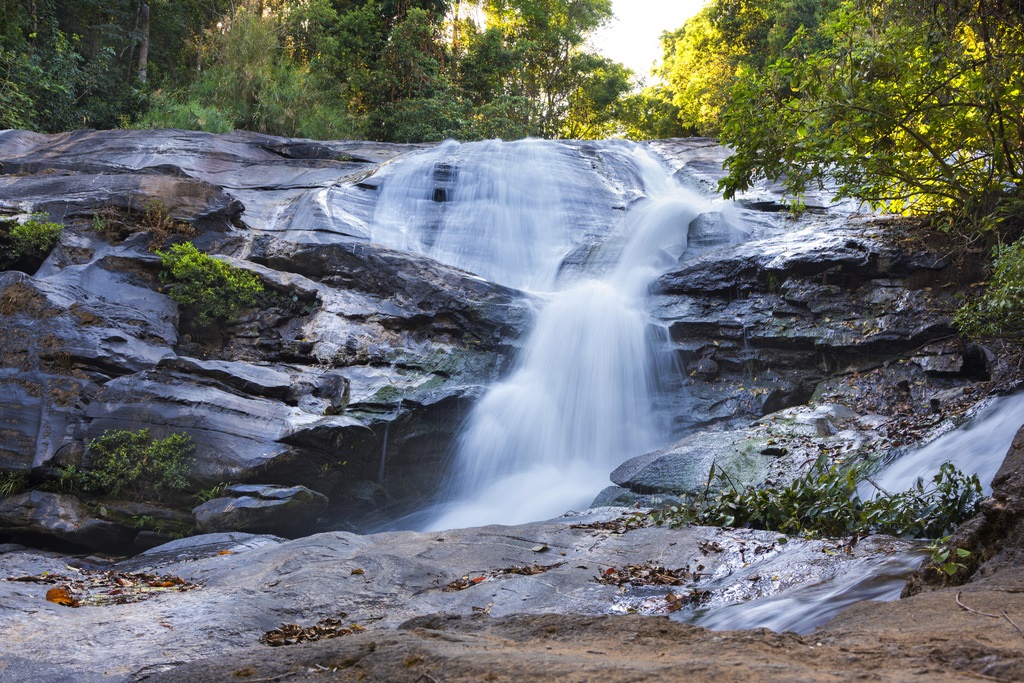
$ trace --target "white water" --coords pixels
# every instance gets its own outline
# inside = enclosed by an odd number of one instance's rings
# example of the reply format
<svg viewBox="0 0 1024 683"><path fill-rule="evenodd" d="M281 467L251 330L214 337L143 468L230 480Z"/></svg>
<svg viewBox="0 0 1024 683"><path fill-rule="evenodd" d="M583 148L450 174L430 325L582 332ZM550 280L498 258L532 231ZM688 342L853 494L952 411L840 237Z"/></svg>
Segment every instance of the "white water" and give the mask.
<svg viewBox="0 0 1024 683"><path fill-rule="evenodd" d="M872 477L872 481L885 491L894 493L910 489L920 477L927 483L938 473L942 464L949 462L965 473L978 475L985 494L991 493L991 483L1009 448L1015 434L1024 422L1024 393L995 399L963 427L947 434L921 448L903 455ZM873 487L866 483L859 492L863 498L874 494Z"/></svg>
<svg viewBox="0 0 1024 683"><path fill-rule="evenodd" d="M512 524L551 517L573 507L586 506L608 482L608 472L626 459L663 445L667 431L654 406L659 377L664 371L664 331L653 326L645 310L647 288L653 278L678 261L685 249L689 223L710 204L676 184L646 152L637 147L629 160L647 198L634 204L603 242L604 250L618 249L614 267L602 274L582 275L558 291L555 278L561 260L582 236L572 203L559 194L558 185L599 183L589 165L573 167L566 150L555 143L536 141L494 142L459 146L452 142L388 177L378 205L375 240L394 247L417 251L505 284L546 292L549 296L509 376L491 387L473 410L460 437L443 494L445 501L430 528L450 528L496 523ZM443 197L433 195L438 186L438 164L442 164ZM416 212L433 212L426 219Z"/></svg>
<svg viewBox="0 0 1024 683"><path fill-rule="evenodd" d="M904 551L889 555L873 556L853 561L840 575L771 597L727 606L693 618L692 622L716 630L746 629L764 627L778 631L791 630L806 633L823 624L847 607L862 600L894 600L899 597L907 576L918 567L922 558L921 551ZM908 452L871 478L886 491L894 493L910 489L920 477L927 482L938 473L942 463L950 462L963 472L978 475L986 494L991 492L991 482L1006 455L1014 436L1024 422L1024 392L995 399L964 426L942 436L924 447ZM863 498L873 495L876 489L866 482L858 492Z"/></svg>
<svg viewBox="0 0 1024 683"><path fill-rule="evenodd" d="M497 140L466 144L449 141L417 157L414 163L400 163L383 185L374 218L370 240L391 248L423 254L447 264L462 268L494 282L522 289L545 291L552 287L559 263L575 237L561 189L563 180L572 174L564 155L551 143L530 139L507 143Z"/></svg>

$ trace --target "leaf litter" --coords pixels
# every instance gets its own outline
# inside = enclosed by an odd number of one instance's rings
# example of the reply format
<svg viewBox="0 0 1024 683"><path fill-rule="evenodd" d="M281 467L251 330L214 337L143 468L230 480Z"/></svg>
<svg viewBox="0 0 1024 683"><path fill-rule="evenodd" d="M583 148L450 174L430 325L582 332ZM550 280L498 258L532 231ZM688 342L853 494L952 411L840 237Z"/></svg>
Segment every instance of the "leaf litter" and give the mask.
<svg viewBox="0 0 1024 683"><path fill-rule="evenodd" d="M566 562L560 562L549 565L534 564L521 566L517 565L487 572L474 572L475 576L469 573L446 585L442 590L449 592L459 591L467 589L483 582L500 576L515 575L528 576L540 574L562 566Z"/></svg>
<svg viewBox="0 0 1024 683"><path fill-rule="evenodd" d="M268 631L261 636L259 642L266 645L274 647L329 639L365 631L366 628L356 623L352 623L346 626L342 620L347 614L343 613L338 617L323 618L312 626L304 627L297 624L283 624L279 628Z"/></svg>
<svg viewBox="0 0 1024 683"><path fill-rule="evenodd" d="M46 600L66 607L103 606L140 602L166 592L183 592L200 588L202 584L190 582L178 576L162 575L140 572L129 572L80 570L74 575L68 575L45 572L39 575L8 577L8 581L48 584L55 585L46 592Z"/></svg>

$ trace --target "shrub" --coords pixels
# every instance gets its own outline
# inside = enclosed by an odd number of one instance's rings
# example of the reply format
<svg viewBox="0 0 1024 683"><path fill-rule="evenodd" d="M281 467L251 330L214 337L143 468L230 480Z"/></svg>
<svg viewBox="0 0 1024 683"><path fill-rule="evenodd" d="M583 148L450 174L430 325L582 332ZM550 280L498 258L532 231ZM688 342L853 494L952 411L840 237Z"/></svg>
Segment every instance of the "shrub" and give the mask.
<svg viewBox="0 0 1024 683"><path fill-rule="evenodd" d="M188 475L192 461L190 454L195 448L188 435L177 433L160 440L152 440L148 428L135 431L121 430L108 430L87 445L89 468L79 472L82 490L88 492L100 492L113 497L124 496L137 499L162 497L166 492L185 490L188 486Z"/></svg>
<svg viewBox="0 0 1024 683"><path fill-rule="evenodd" d="M202 328L218 321L224 321L234 316L241 308L253 305L263 290L262 284L254 274L214 258L199 250L190 242L172 245L167 251L159 252L162 263L161 279L169 285L169 295L184 308L192 324Z"/></svg>
<svg viewBox="0 0 1024 683"><path fill-rule="evenodd" d="M0 234L0 269L14 268L35 271L59 240L63 230L63 224L45 221L43 215L37 215L22 223L10 221L3 224Z"/></svg>
<svg viewBox="0 0 1024 683"><path fill-rule="evenodd" d="M785 487L736 487L724 472L711 468L708 489L684 503L651 513L653 523L677 526L690 523L714 526L737 526L812 536L842 537L856 534L885 533L898 536L938 538L974 514L981 495L981 485L976 475L969 477L946 462L927 487L921 479L908 491L892 494L885 492L879 497L865 501L856 492L866 473L863 466L849 467L828 464L827 456L821 456L808 472ZM716 483L721 489L712 491Z"/></svg>
<svg viewBox="0 0 1024 683"><path fill-rule="evenodd" d="M1024 337L1024 238L1012 244L999 247L995 253L993 263L993 276L985 293L980 297L964 304L955 314L954 323L968 337L996 337L1019 338Z"/></svg>

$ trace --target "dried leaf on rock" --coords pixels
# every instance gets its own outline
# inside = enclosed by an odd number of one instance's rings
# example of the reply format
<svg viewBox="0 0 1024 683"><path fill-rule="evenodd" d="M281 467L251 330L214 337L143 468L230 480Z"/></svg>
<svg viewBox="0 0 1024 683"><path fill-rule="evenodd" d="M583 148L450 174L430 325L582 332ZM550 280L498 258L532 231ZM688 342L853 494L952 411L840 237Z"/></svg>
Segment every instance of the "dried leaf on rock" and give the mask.
<svg viewBox="0 0 1024 683"><path fill-rule="evenodd" d="M566 562L558 562L550 565L535 564L522 566L516 565L511 567L492 570L477 576L464 575L459 579L446 585L443 590L448 592L464 590L492 578L505 575L514 575L529 576L543 573L561 566Z"/></svg>
<svg viewBox="0 0 1024 683"><path fill-rule="evenodd" d="M464 590L480 583L486 580L487 576L470 577L469 575L466 575L446 585L443 591L450 592Z"/></svg>
<svg viewBox="0 0 1024 683"><path fill-rule="evenodd" d="M71 576L45 573L37 576L10 577L6 580L50 584L61 584L60 589L51 589L47 594L47 599L58 604L69 604L49 597L58 594L53 591L62 590L74 596L75 606L104 606L114 604L124 604L142 601L162 592L182 592L199 588L200 584L189 582L179 576L142 573L127 573L110 570L102 571L82 570Z"/></svg>
<svg viewBox="0 0 1024 683"><path fill-rule="evenodd" d="M698 580L700 576L699 572L693 572L688 567L679 569L670 569L649 563L638 565L629 565L619 569L611 567L595 578L599 583L617 586L681 585L684 583Z"/></svg>
<svg viewBox="0 0 1024 683"><path fill-rule="evenodd" d="M279 628L270 630L260 637L259 642L269 646L280 646L328 639L365 631L365 628L355 623L345 626L340 618L326 618L309 627L303 627L296 624L284 624Z"/></svg>
<svg viewBox="0 0 1024 683"><path fill-rule="evenodd" d="M60 587L48 589L46 596L46 600L60 605L71 607L78 607L80 603L69 592L66 588Z"/></svg>
<svg viewBox="0 0 1024 683"><path fill-rule="evenodd" d="M586 529L604 531L608 531L617 534L623 534L630 530L648 527L652 525L649 515L642 513L637 513L607 521L599 521L582 524L573 524L570 528L577 529Z"/></svg>

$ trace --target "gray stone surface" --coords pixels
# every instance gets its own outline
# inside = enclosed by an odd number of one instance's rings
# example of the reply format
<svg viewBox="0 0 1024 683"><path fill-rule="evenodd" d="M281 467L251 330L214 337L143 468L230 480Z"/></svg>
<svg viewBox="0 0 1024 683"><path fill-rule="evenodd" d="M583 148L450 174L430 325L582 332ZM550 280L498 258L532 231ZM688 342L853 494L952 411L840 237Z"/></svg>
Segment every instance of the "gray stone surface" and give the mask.
<svg viewBox="0 0 1024 683"><path fill-rule="evenodd" d="M493 617L519 613L596 615L632 611L664 615L666 591L708 590L705 605L724 604L783 593L805 583L840 576L859 559L906 549L907 544L883 537L865 539L847 553L833 543L796 539L781 545L777 534L746 530L726 531L702 528L636 530L621 534L570 526L574 523L608 519L622 510L607 510L593 515L511 527L496 526L431 533L399 532L367 536L333 532L285 542L266 537L231 534L195 537L156 548L117 568L176 575L203 584L196 590L162 593L145 602L104 607L67 608L44 601L48 584L0 581L0 614L7 635L0 644L0 670L39 680L62 680L73 672L77 680L129 681L200 658L255 648L261 634L289 622L309 625L329 616L378 632L393 629L416 616L445 613L469 616L484 610ZM606 569L650 562L673 569L689 568L701 577L678 587L657 586L620 588L595 581ZM69 570L56 559L27 552L0 554L0 578ZM550 570L530 576L499 571L535 565L549 566ZM446 590L448 584L483 577L464 590ZM688 619L693 613L686 607L672 618ZM63 646L53 647L52 634L59 631Z"/></svg>

